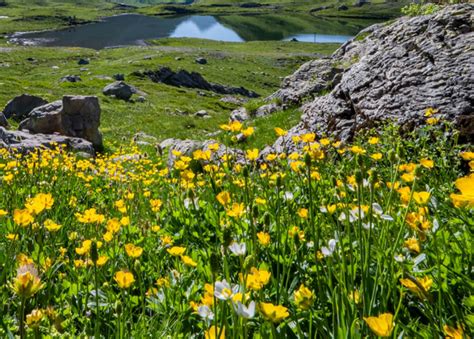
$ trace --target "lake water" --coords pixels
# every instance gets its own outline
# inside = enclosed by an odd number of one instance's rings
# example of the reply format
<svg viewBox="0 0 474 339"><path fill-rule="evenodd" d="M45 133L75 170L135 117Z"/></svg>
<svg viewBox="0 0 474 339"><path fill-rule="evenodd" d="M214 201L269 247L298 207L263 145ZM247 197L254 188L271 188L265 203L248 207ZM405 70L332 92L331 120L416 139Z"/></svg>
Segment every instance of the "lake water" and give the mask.
<svg viewBox="0 0 474 339"><path fill-rule="evenodd" d="M234 42L261 40L287 40L296 39L300 41L323 43L321 42L343 43L356 34L361 29L369 24L365 22L356 23L343 21L319 19L312 17L299 18L296 23L290 18L276 15L246 16L206 16L196 15L172 17L155 17L132 14L126 14L106 18L102 21L61 30L19 34L15 35L11 41L26 45L57 46L69 46L99 49L111 47L134 45L145 45L147 40L170 37L198 38Z"/></svg>

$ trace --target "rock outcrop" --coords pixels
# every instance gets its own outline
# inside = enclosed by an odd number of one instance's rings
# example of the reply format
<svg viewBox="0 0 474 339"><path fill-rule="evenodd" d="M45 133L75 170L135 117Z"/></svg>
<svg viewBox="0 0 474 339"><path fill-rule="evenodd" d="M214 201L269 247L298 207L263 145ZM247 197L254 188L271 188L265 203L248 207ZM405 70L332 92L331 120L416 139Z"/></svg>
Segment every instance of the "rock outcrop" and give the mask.
<svg viewBox="0 0 474 339"><path fill-rule="evenodd" d="M64 136L68 136L87 140L93 144L94 148L98 150L102 149L102 136L99 130L101 109L100 108L98 98L93 96L64 96L62 100L59 100L43 106L38 107L31 112L28 118L22 121L19 128L21 130L26 130L33 134L51 134L58 133Z"/></svg>
<svg viewBox="0 0 474 339"><path fill-rule="evenodd" d="M132 97L132 95L138 92L135 87L131 86L127 84L123 81L117 81L115 82L110 84L103 88L103 94L107 96L113 96L119 99L121 99L127 101Z"/></svg>
<svg viewBox="0 0 474 339"><path fill-rule="evenodd" d="M23 131L10 131L0 126L0 148L6 148L18 151L22 153L27 153L39 148L48 148L53 149L58 146L65 147L65 149L70 151L86 153L93 156L95 152L92 144L84 139L64 136L55 134L33 134Z"/></svg>
<svg viewBox="0 0 474 339"><path fill-rule="evenodd" d="M203 78L201 74L196 72L189 72L185 70L180 70L177 72L172 71L169 67L162 67L155 71L135 72L134 75L142 77L149 77L153 82L162 83L173 86L178 87L194 88L197 89L212 91L219 94L240 95L252 98L258 98L258 94L242 87L233 87L212 83Z"/></svg>
<svg viewBox="0 0 474 339"><path fill-rule="evenodd" d="M425 123L424 111L429 107L436 108L442 118L453 122L460 131L462 140L469 142L474 141L474 48L474 35L473 30L474 4L446 6L436 14L414 17L403 17L389 25L374 25L361 32L358 36L343 45L329 58L309 62L283 81L282 87L268 99L279 103L280 108L299 105L303 112L301 122L289 131L292 135L307 132L330 135L348 141L361 129L375 127L386 121L392 121L401 126L402 130L410 130ZM291 147L291 138L279 139L275 146Z"/></svg>
<svg viewBox="0 0 474 339"><path fill-rule="evenodd" d="M3 110L3 114L4 114L6 118L12 118L15 120L20 121L26 117L34 108L47 104L47 101L40 97L32 95L27 94L23 94L16 97L9 101Z"/></svg>

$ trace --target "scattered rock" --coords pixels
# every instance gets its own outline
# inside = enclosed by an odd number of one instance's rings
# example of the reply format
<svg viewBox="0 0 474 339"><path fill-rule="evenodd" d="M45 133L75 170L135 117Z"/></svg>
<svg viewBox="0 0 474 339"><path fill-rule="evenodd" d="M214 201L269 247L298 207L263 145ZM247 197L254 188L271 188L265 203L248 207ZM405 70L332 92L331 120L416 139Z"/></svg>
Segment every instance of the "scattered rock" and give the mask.
<svg viewBox="0 0 474 339"><path fill-rule="evenodd" d="M202 65L207 64L207 60L205 58L201 57L198 58L197 59L196 57L195 62Z"/></svg>
<svg viewBox="0 0 474 339"><path fill-rule="evenodd" d="M36 62L36 59L32 57L28 57L26 60L30 62Z"/></svg>
<svg viewBox="0 0 474 339"><path fill-rule="evenodd" d="M120 73L115 74L113 75L113 79L115 79L117 81L124 81L125 79L125 75Z"/></svg>
<svg viewBox="0 0 474 339"><path fill-rule="evenodd" d="M31 152L38 148L48 148L52 149L57 147L57 145L61 145L68 151L80 152L91 156L95 154L94 147L89 141L79 138L69 137L61 135L52 134L48 135L42 134L31 134L25 131L10 131L0 126L0 148L7 148L14 149L20 152L25 153Z"/></svg>
<svg viewBox="0 0 474 339"><path fill-rule="evenodd" d="M100 108L98 98L93 96L64 96L63 99L43 106L38 107L31 112L28 118L20 122L19 130L26 130L34 134L51 134L58 133L62 135L86 139L98 150L102 149L102 136L98 129L100 124Z"/></svg>
<svg viewBox="0 0 474 339"><path fill-rule="evenodd" d="M47 101L40 97L32 95L26 94L22 94L9 101L3 110L3 114L4 114L6 118L12 118L17 121L24 119L34 108L47 104Z"/></svg>
<svg viewBox="0 0 474 339"><path fill-rule="evenodd" d="M292 42L298 42L300 41L296 38L292 38L291 41Z"/></svg>
<svg viewBox="0 0 474 339"><path fill-rule="evenodd" d="M53 65L51 68L55 70L58 70L59 68L59 66Z"/></svg>
<svg viewBox="0 0 474 339"><path fill-rule="evenodd" d="M86 72L89 71L89 68L80 68L79 70L82 72Z"/></svg>
<svg viewBox="0 0 474 339"><path fill-rule="evenodd" d="M115 96L116 98L128 101L134 93L138 92L137 91L135 87L129 85L122 81L117 81L113 83L106 86L103 90L103 94L107 96Z"/></svg>
<svg viewBox="0 0 474 339"><path fill-rule="evenodd" d="M145 76L149 78L154 82L162 83L173 86L201 89L211 91L221 94L225 94L240 95L255 98L259 96L257 93L248 90L242 87L231 87L213 83L211 83L204 79L200 73L194 72L189 72L185 70L180 70L176 73L167 67L162 67L155 71L135 72L134 75L141 76Z"/></svg>
<svg viewBox="0 0 474 339"><path fill-rule="evenodd" d="M146 101L146 98L143 96L139 96L138 98L137 96L136 102L142 103Z"/></svg>
<svg viewBox="0 0 474 339"><path fill-rule="evenodd" d="M254 112L253 116L257 117L261 117L270 115L276 112L282 108L277 104L275 103L269 103L271 104L267 104L260 107Z"/></svg>
<svg viewBox="0 0 474 339"><path fill-rule="evenodd" d="M241 107L241 108L235 110L231 112L230 119L232 121L238 121L242 122L249 119L250 118L250 114L249 113L245 107Z"/></svg>
<svg viewBox="0 0 474 339"><path fill-rule="evenodd" d="M225 96L219 100L220 102L233 104L237 105L241 105L248 101L248 100L243 98L231 96Z"/></svg>
<svg viewBox="0 0 474 339"><path fill-rule="evenodd" d="M78 61L78 65L88 65L90 62L88 59L80 58Z"/></svg>
<svg viewBox="0 0 474 339"><path fill-rule="evenodd" d="M61 78L61 82L69 82L74 83L82 81L81 77L76 75L68 75Z"/></svg>
<svg viewBox="0 0 474 339"><path fill-rule="evenodd" d="M179 61L183 59L182 58L178 56L179 57L175 57L175 61Z"/></svg>
<svg viewBox="0 0 474 339"><path fill-rule="evenodd" d="M338 11L345 11L349 9L348 6L344 5L342 5L338 7Z"/></svg>
<svg viewBox="0 0 474 339"><path fill-rule="evenodd" d="M205 110L201 110L199 111L194 114L196 117L205 118L210 118L210 117L209 113Z"/></svg>

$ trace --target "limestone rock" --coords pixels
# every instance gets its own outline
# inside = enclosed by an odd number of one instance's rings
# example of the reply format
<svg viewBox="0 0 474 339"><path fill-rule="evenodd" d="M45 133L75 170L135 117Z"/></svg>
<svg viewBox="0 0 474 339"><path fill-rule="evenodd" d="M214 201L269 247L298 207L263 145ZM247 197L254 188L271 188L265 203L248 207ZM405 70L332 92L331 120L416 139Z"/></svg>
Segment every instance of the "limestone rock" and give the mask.
<svg viewBox="0 0 474 339"><path fill-rule="evenodd" d="M94 155L95 153L92 143L80 138L76 138L53 134L48 135L42 134L33 134L23 131L10 131L0 126L0 148L8 148L16 150L20 152L25 153L32 151L38 148L54 148L59 145L65 147L66 150L84 153L90 155Z"/></svg>
<svg viewBox="0 0 474 339"><path fill-rule="evenodd" d="M117 81L115 82L110 84L106 86L103 90L103 94L107 96L114 96L119 99L121 99L127 101L130 99L133 94L137 93L137 91L134 87L127 84L123 81Z"/></svg>
<svg viewBox="0 0 474 339"><path fill-rule="evenodd" d="M16 97L9 101L3 110L3 114L4 114L6 118L12 118L18 121L22 120L35 108L46 104L48 102L40 97L32 95L27 94L23 94Z"/></svg>
<svg viewBox="0 0 474 339"><path fill-rule="evenodd" d="M62 135L86 139L92 143L96 149L102 149L102 136L99 130L101 109L100 108L98 98L93 96L64 96L63 99L37 108L30 113L30 117L21 122L19 130L27 130L31 133L35 134L39 133L44 134L49 134L58 133Z"/></svg>
<svg viewBox="0 0 474 339"><path fill-rule="evenodd" d="M272 95L271 99L277 98L283 104L300 104L303 114L300 123L290 130L289 136L306 132L331 135L343 140L349 140L361 129L375 127L386 121L392 121L401 126L401 130L411 130L425 123L424 111L429 107L437 109L445 120L452 121L460 131L462 140L471 143L474 139L474 37L473 27L474 4L459 4L445 7L435 14L415 17L403 17L389 25L374 25L361 32L358 36L340 47L329 59L310 61L283 81L282 88ZM274 146L278 149L290 149L294 147L290 137L278 139Z"/></svg>

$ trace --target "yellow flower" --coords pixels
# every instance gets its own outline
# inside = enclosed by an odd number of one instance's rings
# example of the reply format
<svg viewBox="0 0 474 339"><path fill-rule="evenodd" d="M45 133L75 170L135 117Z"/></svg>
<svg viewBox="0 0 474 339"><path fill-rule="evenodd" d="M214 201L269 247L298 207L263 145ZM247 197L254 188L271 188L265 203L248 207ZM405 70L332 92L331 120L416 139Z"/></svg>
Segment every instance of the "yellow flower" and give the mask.
<svg viewBox="0 0 474 339"><path fill-rule="evenodd" d="M462 327L460 326L456 327L458 328L451 327L447 325L444 325L443 328L444 333L446 334L446 338L453 339L463 339L464 337L464 332Z"/></svg>
<svg viewBox="0 0 474 339"><path fill-rule="evenodd" d="M130 243L129 243L125 245L125 250L127 255L132 258L136 258L140 257L143 251L144 250L140 247Z"/></svg>
<svg viewBox="0 0 474 339"><path fill-rule="evenodd" d="M462 193L460 194L451 194L450 197L452 201L454 206L457 208L465 207L470 208L474 207L474 174L460 178L456 180L455 185L457 189Z"/></svg>
<svg viewBox="0 0 474 339"><path fill-rule="evenodd" d="M240 218L245 212L245 207L243 203L233 203L232 206L232 208L227 210L227 215L231 217L238 218Z"/></svg>
<svg viewBox="0 0 474 339"><path fill-rule="evenodd" d="M256 291L260 290L269 282L271 275L271 273L265 270L259 270L254 267L251 268L251 273L247 275L246 286L246 287Z"/></svg>
<svg viewBox="0 0 474 339"><path fill-rule="evenodd" d="M430 169L434 167L434 164L433 160L428 159L424 158L420 160L420 165L426 168Z"/></svg>
<svg viewBox="0 0 474 339"><path fill-rule="evenodd" d="M97 261L96 264L96 265L100 267L105 265L108 261L109 258L107 256L101 255L103 256L99 256Z"/></svg>
<svg viewBox="0 0 474 339"><path fill-rule="evenodd" d="M366 150L362 148L359 146L355 145L350 148L350 151L355 154L361 155L366 153Z"/></svg>
<svg viewBox="0 0 474 339"><path fill-rule="evenodd" d="M13 214L13 218L14 222L20 226L25 227L32 223L34 219L33 215L30 213L28 209L18 210L20 209L15 209Z"/></svg>
<svg viewBox="0 0 474 339"><path fill-rule="evenodd" d="M8 215L8 212L2 209L0 209L0 217L2 217Z"/></svg>
<svg viewBox="0 0 474 339"><path fill-rule="evenodd" d="M109 232L104 233L103 237L104 241L109 242L113 240L113 233L108 231Z"/></svg>
<svg viewBox="0 0 474 339"><path fill-rule="evenodd" d="M410 250L414 252L419 253L420 251L420 246L418 240L415 238L409 238L404 242L404 246Z"/></svg>
<svg viewBox="0 0 474 339"><path fill-rule="evenodd" d="M382 153L375 153L370 156L372 159L377 161L382 159L383 156Z"/></svg>
<svg viewBox="0 0 474 339"><path fill-rule="evenodd" d="M18 234L8 233L10 234L8 234L4 237L7 237L5 238L12 241L17 240L18 240L19 236Z"/></svg>
<svg viewBox="0 0 474 339"><path fill-rule="evenodd" d="M431 117L427 119L426 118L426 123L429 125L434 125L438 123L440 119L439 118Z"/></svg>
<svg viewBox="0 0 474 339"><path fill-rule="evenodd" d="M415 176L414 172L411 172L407 173L403 173L405 174L401 175L401 179L405 182L410 183L408 182L413 182L415 178Z"/></svg>
<svg viewBox="0 0 474 339"><path fill-rule="evenodd" d="M360 294L358 290L357 289L349 293L349 299L353 301L355 304L359 304L360 302Z"/></svg>
<svg viewBox="0 0 474 339"><path fill-rule="evenodd" d="M270 242L270 235L268 233L264 232L258 232L257 235L258 240L261 245L263 246L267 246Z"/></svg>
<svg viewBox="0 0 474 339"><path fill-rule="evenodd" d="M105 221L105 216L101 214L98 214L96 209L95 208L91 208L84 211L84 213L76 213L75 215L79 222L84 223L101 223Z"/></svg>
<svg viewBox="0 0 474 339"><path fill-rule="evenodd" d="M421 298L423 298L425 293L428 292L432 285L433 281L430 277L426 276L420 279L416 279L416 284L413 280L406 278L404 278L400 279L400 283L405 287ZM419 288L422 287L422 289Z"/></svg>
<svg viewBox="0 0 474 339"><path fill-rule="evenodd" d="M217 339L217 338L221 339L225 339L225 327L221 330L220 328L213 325L205 332L205 339Z"/></svg>
<svg viewBox="0 0 474 339"><path fill-rule="evenodd" d="M48 219L44 221L44 226L48 231L52 232L55 232L59 230L62 226L49 219Z"/></svg>
<svg viewBox="0 0 474 339"><path fill-rule="evenodd" d="M116 218L114 218L107 221L107 223L106 228L108 232L113 234L118 232L120 230L121 224L120 226L120 221Z"/></svg>
<svg viewBox="0 0 474 339"><path fill-rule="evenodd" d="M174 246L168 249L167 250L167 251L170 255L178 257L179 256L183 255L187 248L183 247Z"/></svg>
<svg viewBox="0 0 474 339"><path fill-rule="evenodd" d="M374 145L379 143L379 138L377 137L371 137L368 141L369 144Z"/></svg>
<svg viewBox="0 0 474 339"><path fill-rule="evenodd" d="M315 134L313 133L307 133L302 135L301 134L300 138L302 142L309 143L314 142L315 138Z"/></svg>
<svg viewBox="0 0 474 339"><path fill-rule="evenodd" d="M295 291L294 295L295 303L299 309L306 310L310 308L313 303L314 299L314 295L313 292L302 284L301 284L300 288L296 291Z"/></svg>
<svg viewBox="0 0 474 339"><path fill-rule="evenodd" d="M281 305L275 305L271 303L263 303L263 302L259 304L260 306L260 310L265 319L275 323L277 323L283 320L288 317L289 317L288 309L285 307Z"/></svg>
<svg viewBox="0 0 474 339"><path fill-rule="evenodd" d="M151 208L154 213L159 212L162 205L162 201L159 199L151 199L150 202Z"/></svg>
<svg viewBox="0 0 474 339"><path fill-rule="evenodd" d="M231 197L229 192L225 191L222 191L218 194L217 194L216 198L221 205L225 206L231 202Z"/></svg>
<svg viewBox="0 0 474 339"><path fill-rule="evenodd" d="M156 284L159 287L169 287L170 285L169 278L167 277L162 277L157 279Z"/></svg>
<svg viewBox="0 0 474 339"><path fill-rule="evenodd" d="M188 266L195 267L197 266L197 264L191 257L184 255L182 255L181 258L182 262L186 265Z"/></svg>
<svg viewBox="0 0 474 339"><path fill-rule="evenodd" d="M467 161L474 160L474 152L469 151L465 151L465 152L460 153L460 155L462 159Z"/></svg>
<svg viewBox="0 0 474 339"><path fill-rule="evenodd" d="M29 198L26 203L25 206L27 210L34 214L38 214L42 212L43 210L47 209L51 209L54 203L54 200L51 194L39 193L33 198Z"/></svg>
<svg viewBox="0 0 474 339"><path fill-rule="evenodd" d="M375 335L382 337L389 337L393 330L394 325L393 320L393 315L390 313L385 313L375 317L364 317L364 320Z"/></svg>
<svg viewBox="0 0 474 339"><path fill-rule="evenodd" d="M427 108L424 114L425 117L431 117L432 115L437 113L438 111L438 110L431 107Z"/></svg>
<svg viewBox="0 0 474 339"><path fill-rule="evenodd" d="M282 129L282 128L277 127L275 128L274 129L274 130L277 136L281 137L282 136L286 136L288 133L288 131Z"/></svg>
<svg viewBox="0 0 474 339"><path fill-rule="evenodd" d="M259 150L255 148L254 149L248 150L246 152L246 158L250 161L254 161L258 158L259 154Z"/></svg>
<svg viewBox="0 0 474 339"><path fill-rule="evenodd" d="M127 217L123 217L120 219L120 223L122 226L126 226L130 225L130 219L127 215Z"/></svg>
<svg viewBox="0 0 474 339"><path fill-rule="evenodd" d="M28 298L32 296L38 292L43 286L37 272L36 268L32 264L28 264L19 267L17 271L17 275L13 282L12 288L14 292L18 295L23 297Z"/></svg>
<svg viewBox="0 0 474 339"><path fill-rule="evenodd" d="M304 219L308 218L308 209L304 208L302 208L297 211L299 212L297 212L300 217Z"/></svg>
<svg viewBox="0 0 474 339"><path fill-rule="evenodd" d="M254 128L253 127L249 127L247 128L242 130L242 134L246 137L247 137L251 136L254 132Z"/></svg>
<svg viewBox="0 0 474 339"><path fill-rule="evenodd" d="M133 284L135 280L134 276L131 272L125 271L119 271L115 273L114 279L117 283L120 288L128 288Z"/></svg>
<svg viewBox="0 0 474 339"><path fill-rule="evenodd" d="M44 315L41 309L33 309L30 314L26 315L26 323L29 327L33 327L38 326Z"/></svg>
<svg viewBox="0 0 474 339"><path fill-rule="evenodd" d="M168 235L164 235L160 237L160 239L164 246L171 245L173 243L173 239Z"/></svg>
<svg viewBox="0 0 474 339"><path fill-rule="evenodd" d="M80 255L84 255L88 254L91 248L92 242L91 240L84 240L81 247L75 249L75 252Z"/></svg>
<svg viewBox="0 0 474 339"><path fill-rule="evenodd" d="M423 192L414 192L413 194L413 198L414 200L417 204L422 206L427 204L429 200L430 197L430 193L425 191L421 191Z"/></svg>

